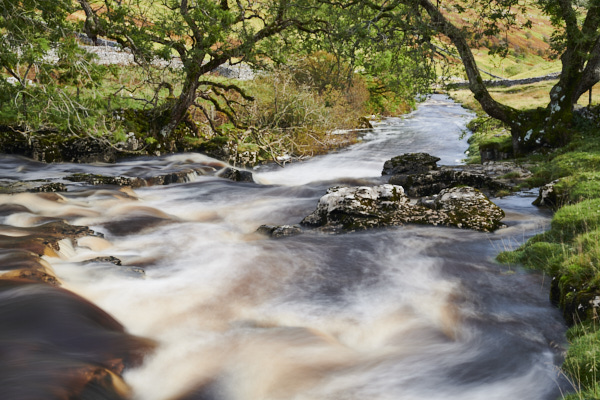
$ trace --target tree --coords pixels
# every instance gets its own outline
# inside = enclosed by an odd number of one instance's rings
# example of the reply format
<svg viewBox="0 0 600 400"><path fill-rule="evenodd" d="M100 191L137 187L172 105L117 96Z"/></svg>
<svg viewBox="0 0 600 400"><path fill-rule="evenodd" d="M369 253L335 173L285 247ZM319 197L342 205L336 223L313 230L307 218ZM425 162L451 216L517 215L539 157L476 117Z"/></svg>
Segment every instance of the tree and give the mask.
<svg viewBox="0 0 600 400"><path fill-rule="evenodd" d="M467 75L470 89L484 110L491 116L505 123L510 127L513 140L513 148L516 153L537 148L543 145L556 146L562 145L570 139L574 105L581 96L600 80L600 0L538 0L534 4L550 16L556 30L553 40L555 50L560 53L562 68L558 82L551 90L549 104L544 109L526 110L517 110L497 101L490 95L482 78L469 44L469 37L477 30L480 35L493 36L516 25L516 13L523 12L525 3L521 0L466 0L449 3L433 2L429 0L387 0L381 1L355 0L347 3L345 7L366 6L383 14L388 22L396 25L405 33L412 27L414 35L424 39L422 43L433 46L432 39L436 34L441 37L438 43L443 42L443 37L449 39L459 53ZM479 17L473 26L458 26L449 19L450 14L464 12L468 9ZM407 12L414 18L407 25L405 16Z"/></svg>
<svg viewBox="0 0 600 400"><path fill-rule="evenodd" d="M551 90L549 103L545 109L519 111L502 104L493 99L485 87L464 33L451 23L443 13L428 0L419 0L420 5L427 13L439 31L449 37L459 52L469 79L469 87L486 112L491 116L502 121L510 126L513 139L513 149L517 153L544 145L556 146L564 144L570 139L574 105L582 94L587 91L600 80L600 1L592 0L578 4L570 0L544 0L537 3L551 18L556 29L555 40L557 50L561 51L562 70L558 82ZM518 3L512 1L505 3L498 1L498 8L507 11L510 6Z"/></svg>
<svg viewBox="0 0 600 400"><path fill-rule="evenodd" d="M102 68L92 62L92 56L78 46L74 34L75 27L66 17L75 10L70 0L0 0L0 68L8 75L8 79L0 79L0 112L3 122L12 126L13 130L27 136L36 131L43 130L55 131L59 129L67 133L78 134L89 133L89 127L93 120L94 111L90 104L79 96L81 90L93 89L102 75Z"/></svg>
<svg viewBox="0 0 600 400"><path fill-rule="evenodd" d="M234 106L227 94L232 92L247 100L252 99L241 88L233 84L207 79L207 74L226 63L257 63L264 56L259 45L267 39L293 26L300 29L309 30L307 20L313 29L319 22L308 18L308 14L296 12L302 2L297 0L251 1L203 0L124 0L120 1L106 0L94 7L86 0L79 0L87 16L85 26L87 34L95 40L99 34L116 40L121 46L130 50L134 55L137 63L150 70L161 62L169 68L175 56L181 63L181 69L171 68L172 73L182 73L181 89L176 93L172 85L160 79L152 80L157 91L165 88L169 90L170 95L155 111L156 128L162 137L169 137L181 123L186 122L192 127L188 117L188 110L192 107L198 108L208 116L206 108L197 99L208 101L218 110L234 119Z"/></svg>
<svg viewBox="0 0 600 400"><path fill-rule="evenodd" d="M323 51L336 57L338 67L333 70L341 75L338 80L349 85L356 72L367 79L373 100L393 97L413 106L418 95L428 93L436 75L435 48L430 46L421 46L424 35L415 34L415 28L421 21L420 15L414 13L412 9L396 2L392 7L379 6L367 2L357 1L315 0L310 12L327 24L316 34L301 32L291 30L284 33L285 49L291 49L296 54L312 55Z"/></svg>

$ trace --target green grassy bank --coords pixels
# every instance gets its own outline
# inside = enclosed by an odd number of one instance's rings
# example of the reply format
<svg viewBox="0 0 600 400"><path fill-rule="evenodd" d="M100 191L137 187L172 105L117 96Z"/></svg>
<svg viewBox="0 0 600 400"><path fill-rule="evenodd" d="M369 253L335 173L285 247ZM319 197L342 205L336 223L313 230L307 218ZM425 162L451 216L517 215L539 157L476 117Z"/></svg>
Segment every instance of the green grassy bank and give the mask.
<svg viewBox="0 0 600 400"><path fill-rule="evenodd" d="M566 399L600 399L600 330L598 320L598 312L600 305L600 118L599 95L595 95L592 104L593 119L576 117L576 133L572 141L562 148L530 155L516 161L527 165L535 173L525 184L530 187L537 187L553 182L550 205L555 211L549 230L532 238L516 250L503 252L498 255L499 262L509 264L520 264L527 268L541 271L552 280L550 299L562 312L570 328L567 333L569 346L562 370L577 392L565 396ZM499 148L510 148L510 134L507 128L485 116L467 91L452 92L453 97L477 112L479 116L470 124L475 132L470 141L471 162L479 162L478 149L493 145ZM547 86L553 83L541 83L520 87L492 89L494 95L515 108L547 105L547 99L542 93L548 93ZM600 88L595 88L594 92L600 94Z"/></svg>

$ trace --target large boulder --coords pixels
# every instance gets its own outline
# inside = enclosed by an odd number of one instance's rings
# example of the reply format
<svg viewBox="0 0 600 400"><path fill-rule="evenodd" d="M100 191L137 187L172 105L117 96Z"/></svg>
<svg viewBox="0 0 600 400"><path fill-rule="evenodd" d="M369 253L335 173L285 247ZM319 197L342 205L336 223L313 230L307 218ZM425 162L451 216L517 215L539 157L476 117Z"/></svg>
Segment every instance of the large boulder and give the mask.
<svg viewBox="0 0 600 400"><path fill-rule="evenodd" d="M403 186L409 196L413 197L430 196L438 193L444 189L464 185L487 190L493 193L503 190L508 190L510 187L504 183L490 177L482 171L450 167L442 167L438 170L434 170L421 174L400 174L394 175L390 178L389 183Z"/></svg>
<svg viewBox="0 0 600 400"><path fill-rule="evenodd" d="M363 186L355 187L334 187L329 189L326 195L320 199L315 211L301 221L301 225L313 227L321 227L331 231L353 231L376 227L402 224L407 220L403 217L411 206L409 200L401 186L386 184L372 187Z"/></svg>
<svg viewBox="0 0 600 400"><path fill-rule="evenodd" d="M413 174L425 173L431 170L437 169L437 162L440 158L424 153L409 153L394 157L391 159L386 161L383 166L382 175Z"/></svg>
<svg viewBox="0 0 600 400"><path fill-rule="evenodd" d="M477 188L494 195L500 192L509 192L524 182L527 178L531 176L531 172L522 166L512 162L485 162L487 163L476 165L442 166L421 173L405 172L393 173L389 180L390 184L403 186L407 194L411 197L429 196L438 193L444 189L459 186L469 186Z"/></svg>
<svg viewBox="0 0 600 400"><path fill-rule="evenodd" d="M329 232L349 232L379 227L400 225L410 223L452 226L483 231L492 231L502 226L501 220L504 216L504 212L477 189L470 187L444 189L438 195L424 199L416 204L411 203L401 186L387 184L373 187L360 186L356 187L335 187L328 190L327 194L320 199L315 211L301 221L302 225Z"/></svg>

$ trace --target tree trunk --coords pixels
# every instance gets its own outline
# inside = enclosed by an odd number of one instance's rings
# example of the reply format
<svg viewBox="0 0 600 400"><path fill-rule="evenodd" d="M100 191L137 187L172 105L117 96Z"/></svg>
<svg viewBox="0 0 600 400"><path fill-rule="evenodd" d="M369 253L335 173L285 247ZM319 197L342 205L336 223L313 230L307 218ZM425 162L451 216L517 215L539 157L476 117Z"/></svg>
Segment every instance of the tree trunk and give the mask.
<svg viewBox="0 0 600 400"><path fill-rule="evenodd" d="M487 89L484 83L469 45L462 31L453 25L439 10L439 9L428 0L419 0L421 5L431 18L433 23L437 25L439 32L446 35L452 42L458 51L466 71L469 83L469 88L486 113L492 117L501 121L510 126L513 139L513 151L517 154L521 152L522 148L522 141L520 140L526 130L520 117L521 112L508 106L502 104L493 99Z"/></svg>
<svg viewBox="0 0 600 400"><path fill-rule="evenodd" d="M181 93L175 101L170 110L169 122L161 128L160 133L164 138L171 136L179 124L185 121L188 110L193 104L197 96L197 92L199 85L199 76L196 74L192 74L187 76Z"/></svg>
<svg viewBox="0 0 600 400"><path fill-rule="evenodd" d="M591 89L596 83L600 82L600 35L596 40L595 44L591 52L591 58L587 62L586 66L582 74L582 78L578 87L574 94L573 103L576 103L582 94Z"/></svg>

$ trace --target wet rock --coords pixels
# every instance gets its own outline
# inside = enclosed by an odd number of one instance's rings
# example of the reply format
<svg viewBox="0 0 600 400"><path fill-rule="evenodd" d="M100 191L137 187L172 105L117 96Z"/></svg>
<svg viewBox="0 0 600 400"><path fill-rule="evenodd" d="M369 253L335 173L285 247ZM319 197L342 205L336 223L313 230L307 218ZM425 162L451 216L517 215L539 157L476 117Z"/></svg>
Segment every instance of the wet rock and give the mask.
<svg viewBox="0 0 600 400"><path fill-rule="evenodd" d="M62 183L58 182L52 182L50 183L43 183L39 186L33 188L28 191L32 192L65 192L67 191L67 187Z"/></svg>
<svg viewBox="0 0 600 400"><path fill-rule="evenodd" d="M531 204L538 206L546 206L551 208L555 210L559 208L567 202L568 197L567 193L560 190L557 186L560 180L555 180L539 188L539 193L537 199Z"/></svg>
<svg viewBox="0 0 600 400"><path fill-rule="evenodd" d="M315 211L301 221L301 225L312 227L320 227L334 232L339 231L354 231L383 226L397 225L407 222L406 214L411 207L409 200L401 186L387 184L373 187L364 186L354 187L336 187L330 188L325 196L321 197Z"/></svg>
<svg viewBox="0 0 600 400"><path fill-rule="evenodd" d="M5 194L28 192L40 193L41 192L67 192L67 187L63 183L57 182L52 182L48 180L19 181L1 180L0 183L0 193Z"/></svg>
<svg viewBox="0 0 600 400"><path fill-rule="evenodd" d="M48 285L14 280L0 280L0 380L2 384L2 399L124 399L129 398L130 391L120 375L125 368L140 365L145 355L156 345L151 341L133 336L125 332L124 327L106 313L88 301L66 290Z"/></svg>
<svg viewBox="0 0 600 400"><path fill-rule="evenodd" d="M387 184L373 187L362 186L358 187L335 187L328 190L327 194L320 199L315 211L301 221L301 225L329 232L349 232L379 227L400 225L410 223L452 226L483 231L492 231L502 226L501 220L505 213L477 189L469 187L452 188L442 190L439 195L425 199L416 204L411 203L401 186Z"/></svg>
<svg viewBox="0 0 600 400"><path fill-rule="evenodd" d="M217 170L214 166L206 165L206 166L187 168L166 173L149 176L132 177L124 176L112 176L84 173L71 174L63 179L73 182L79 182L97 186L108 185L137 188L148 186L156 186L190 182L197 176L212 175L217 174ZM253 177L251 172L232 168L222 168L218 175L231 180L242 182L253 182Z"/></svg>
<svg viewBox="0 0 600 400"><path fill-rule="evenodd" d="M76 173L78 174L73 174L66 177L63 179L73 182L77 182L86 183L92 185L105 185L128 186L135 188L146 186L146 181L142 179L138 178L134 178L119 176L108 176L96 174L82 173Z"/></svg>
<svg viewBox="0 0 600 400"><path fill-rule="evenodd" d="M502 190L508 190L509 186L490 177L484 173L479 171L475 171L463 170L450 167L441 167L440 170L431 171L425 174L405 175L395 175L390 178L389 183L403 186L409 196L414 197L428 196L439 193L441 190L457 186L465 185L481 189L486 189L493 193Z"/></svg>
<svg viewBox="0 0 600 400"><path fill-rule="evenodd" d="M86 262L91 263L108 263L113 264L117 266L122 266L122 262L119 258L112 256L104 256L100 257L97 257L86 261Z"/></svg>
<svg viewBox="0 0 600 400"><path fill-rule="evenodd" d="M252 172L244 170L240 170L235 168L225 168L219 172L218 175L223 178L229 179L233 181L242 182L254 182L253 176Z"/></svg>
<svg viewBox="0 0 600 400"><path fill-rule="evenodd" d="M474 187L494 195L501 191L510 191L531 176L531 172L525 168L514 163L496 162L489 162L481 165L442 166L438 169L429 171L425 173L413 174L406 173L393 175L389 180L390 184L403 186L407 194L411 197L429 196L438 193L444 189L459 186L469 186Z"/></svg>
<svg viewBox="0 0 600 400"><path fill-rule="evenodd" d="M291 236L295 236L304 233L301 227L297 225L284 225L280 226L266 225L262 225L257 229L257 233L258 233L274 238L278 238Z"/></svg>
<svg viewBox="0 0 600 400"><path fill-rule="evenodd" d="M440 158L424 153L407 153L393 158L385 162L382 171L382 175L413 174L425 173L431 170L437 169L437 162Z"/></svg>

